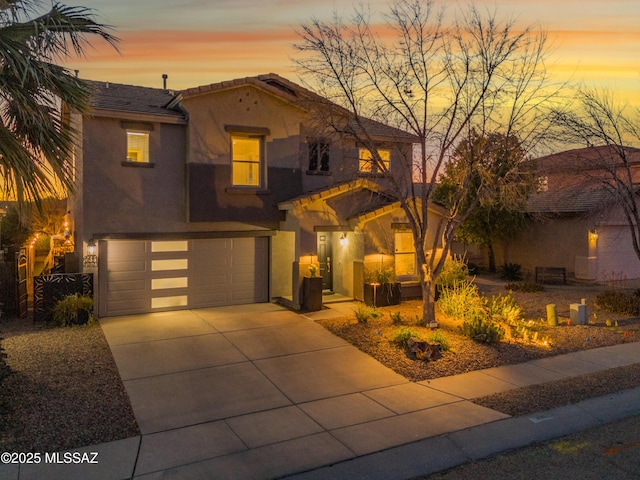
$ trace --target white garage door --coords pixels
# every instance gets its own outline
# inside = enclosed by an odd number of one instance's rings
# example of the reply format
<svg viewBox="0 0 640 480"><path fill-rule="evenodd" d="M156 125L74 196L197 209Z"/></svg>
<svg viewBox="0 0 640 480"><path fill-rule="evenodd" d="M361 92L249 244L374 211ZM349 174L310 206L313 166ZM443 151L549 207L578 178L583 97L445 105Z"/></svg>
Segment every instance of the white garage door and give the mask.
<svg viewBox="0 0 640 480"><path fill-rule="evenodd" d="M106 249L106 281L101 281L100 316L110 316L168 310L242 304L268 301L268 237L248 238L203 239L168 241L110 240L101 244L101 256Z"/></svg>
<svg viewBox="0 0 640 480"><path fill-rule="evenodd" d="M633 248L629 227L621 225L617 226L598 226L597 251L597 257L598 279L602 281L619 281L640 278L640 262Z"/></svg>

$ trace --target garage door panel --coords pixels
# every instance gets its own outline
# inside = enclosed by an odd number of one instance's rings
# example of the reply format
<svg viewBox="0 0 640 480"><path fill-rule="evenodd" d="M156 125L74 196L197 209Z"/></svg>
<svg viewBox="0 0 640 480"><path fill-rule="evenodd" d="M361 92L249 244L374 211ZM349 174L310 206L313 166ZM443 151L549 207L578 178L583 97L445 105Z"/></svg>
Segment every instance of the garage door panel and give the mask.
<svg viewBox="0 0 640 480"><path fill-rule="evenodd" d="M234 287L243 288L252 288L256 284L256 280L254 275L252 272L251 274L247 273L248 274L235 274L232 276L231 283Z"/></svg>
<svg viewBox="0 0 640 480"><path fill-rule="evenodd" d="M131 299L123 300L125 299L111 300L109 303L109 309L108 311L109 315L123 315L137 313L147 313L150 309L150 305L149 301L138 298L136 299Z"/></svg>
<svg viewBox="0 0 640 480"><path fill-rule="evenodd" d="M128 261L124 261L110 262L109 266L110 272L146 272L147 270L145 262L143 258L142 261L139 257L134 260Z"/></svg>
<svg viewBox="0 0 640 480"><path fill-rule="evenodd" d="M127 262L140 260L140 259L145 257L148 247L145 242L133 241L119 241L113 250L110 249L109 254L109 258L111 262ZM109 242L110 246L113 245L113 242Z"/></svg>
<svg viewBox="0 0 640 480"><path fill-rule="evenodd" d="M115 293L119 294L131 292L146 292L147 288L146 280L142 279L143 280L134 280L114 282L110 282L108 289L109 293Z"/></svg>
<svg viewBox="0 0 640 480"><path fill-rule="evenodd" d="M224 292L219 291L213 292L192 293L190 296L190 305L194 308L201 308L211 306L223 306L232 304L231 292Z"/></svg>
<svg viewBox="0 0 640 480"><path fill-rule="evenodd" d="M129 281L144 280L149 277L148 272L126 272L121 271L117 272L111 272L109 273L111 283L124 282Z"/></svg>
<svg viewBox="0 0 640 480"><path fill-rule="evenodd" d="M230 276L226 274L210 274L205 276L199 275L195 277L193 276L190 278L194 278L195 283L194 286L195 289L204 288L217 287L222 288L230 282Z"/></svg>
<svg viewBox="0 0 640 480"><path fill-rule="evenodd" d="M640 262L634 250L630 232L627 226L603 226L598 229L597 249L598 273L601 279L605 280L610 279L625 279L640 278Z"/></svg>

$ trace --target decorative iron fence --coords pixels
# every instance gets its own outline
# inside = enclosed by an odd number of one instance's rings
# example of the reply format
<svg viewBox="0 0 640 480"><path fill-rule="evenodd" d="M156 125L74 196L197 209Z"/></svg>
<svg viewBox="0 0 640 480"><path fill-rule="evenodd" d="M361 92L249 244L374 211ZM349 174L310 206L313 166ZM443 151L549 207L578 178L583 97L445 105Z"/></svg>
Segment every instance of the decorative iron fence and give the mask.
<svg viewBox="0 0 640 480"><path fill-rule="evenodd" d="M68 273L66 274L56 274L42 275L34 278L34 321L46 322L50 320L52 309L59 300L69 295L78 294L88 296L93 298L93 273Z"/></svg>

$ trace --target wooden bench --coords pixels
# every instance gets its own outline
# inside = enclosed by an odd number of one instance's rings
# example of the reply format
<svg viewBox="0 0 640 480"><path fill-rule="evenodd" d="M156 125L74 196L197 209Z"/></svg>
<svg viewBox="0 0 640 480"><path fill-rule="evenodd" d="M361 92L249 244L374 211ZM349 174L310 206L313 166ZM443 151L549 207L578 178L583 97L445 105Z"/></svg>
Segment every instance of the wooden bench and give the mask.
<svg viewBox="0 0 640 480"><path fill-rule="evenodd" d="M555 284L559 283L566 284L566 268L562 267L535 267L535 283L540 283Z"/></svg>

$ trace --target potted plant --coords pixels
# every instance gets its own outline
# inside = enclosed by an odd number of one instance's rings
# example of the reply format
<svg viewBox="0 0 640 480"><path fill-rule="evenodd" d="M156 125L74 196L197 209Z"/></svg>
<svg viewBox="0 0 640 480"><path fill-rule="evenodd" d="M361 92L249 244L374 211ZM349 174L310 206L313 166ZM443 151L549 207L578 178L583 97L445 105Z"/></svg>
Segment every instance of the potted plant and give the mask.
<svg viewBox="0 0 640 480"><path fill-rule="evenodd" d="M305 311L317 311L322 309L322 285L323 281L322 277L317 276L318 268L314 263L309 266L309 276L305 276L303 279L303 285L302 306Z"/></svg>
<svg viewBox="0 0 640 480"><path fill-rule="evenodd" d="M400 303L401 291L400 283L395 281L395 277L392 267L382 267L369 273L367 280L364 285L364 303L371 306L378 307L392 305L396 305Z"/></svg>

